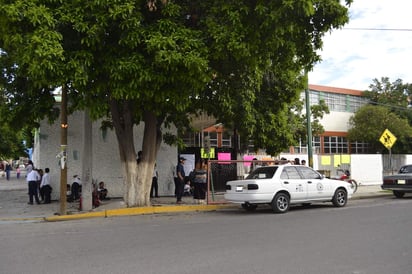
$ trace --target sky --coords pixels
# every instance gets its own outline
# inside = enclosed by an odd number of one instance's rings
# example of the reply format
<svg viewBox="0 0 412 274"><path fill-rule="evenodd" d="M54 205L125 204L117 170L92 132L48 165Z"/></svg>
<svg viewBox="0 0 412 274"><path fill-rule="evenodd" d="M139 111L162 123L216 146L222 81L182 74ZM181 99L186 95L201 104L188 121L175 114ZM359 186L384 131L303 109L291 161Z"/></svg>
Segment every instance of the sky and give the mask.
<svg viewBox="0 0 412 274"><path fill-rule="evenodd" d="M412 83L412 1L408 0L354 0L349 9L349 22L342 29L334 30L324 37L323 50L319 52L322 59L309 74L309 83L319 85L360 90L367 90L375 78L379 80L383 77L389 77L390 83L400 79L405 83Z"/></svg>

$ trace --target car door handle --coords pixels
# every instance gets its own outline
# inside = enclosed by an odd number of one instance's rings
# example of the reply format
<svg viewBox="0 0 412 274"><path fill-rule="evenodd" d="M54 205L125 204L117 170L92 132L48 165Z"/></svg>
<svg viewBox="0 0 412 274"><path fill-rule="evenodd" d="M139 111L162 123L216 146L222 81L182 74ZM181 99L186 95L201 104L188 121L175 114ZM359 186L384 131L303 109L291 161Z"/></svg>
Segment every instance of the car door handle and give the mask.
<svg viewBox="0 0 412 274"><path fill-rule="evenodd" d="M310 184L313 182L311 181L306 182L309 184Z"/></svg>
<svg viewBox="0 0 412 274"><path fill-rule="evenodd" d="M289 184L289 182L288 181L284 181L284 184Z"/></svg>

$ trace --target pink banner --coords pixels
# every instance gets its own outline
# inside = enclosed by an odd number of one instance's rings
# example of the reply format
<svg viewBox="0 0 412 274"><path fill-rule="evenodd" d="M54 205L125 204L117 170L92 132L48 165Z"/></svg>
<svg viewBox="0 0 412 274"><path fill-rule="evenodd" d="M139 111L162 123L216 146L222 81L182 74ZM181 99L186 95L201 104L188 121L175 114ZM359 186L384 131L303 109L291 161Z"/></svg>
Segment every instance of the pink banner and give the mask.
<svg viewBox="0 0 412 274"><path fill-rule="evenodd" d="M255 157L254 155L244 155L243 158L245 161L252 161ZM251 162L245 162L244 165L245 166L251 166Z"/></svg>
<svg viewBox="0 0 412 274"><path fill-rule="evenodd" d="M218 152L218 160L228 161L232 160L231 159L231 153L228 153ZM219 161L219 164L228 164L231 162L221 162Z"/></svg>

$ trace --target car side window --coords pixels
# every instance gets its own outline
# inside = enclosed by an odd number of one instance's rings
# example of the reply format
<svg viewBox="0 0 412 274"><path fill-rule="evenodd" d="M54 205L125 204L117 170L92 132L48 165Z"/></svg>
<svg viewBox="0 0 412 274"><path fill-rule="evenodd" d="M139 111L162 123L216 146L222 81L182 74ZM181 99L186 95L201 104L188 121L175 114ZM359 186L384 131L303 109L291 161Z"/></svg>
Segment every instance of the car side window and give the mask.
<svg viewBox="0 0 412 274"><path fill-rule="evenodd" d="M319 174L315 171L307 167L302 166L298 167L298 168L304 179L319 179L321 178Z"/></svg>
<svg viewBox="0 0 412 274"><path fill-rule="evenodd" d="M301 179L301 175L300 177L299 173L295 167L291 166L286 166L288 167L284 167L280 178L283 179Z"/></svg>

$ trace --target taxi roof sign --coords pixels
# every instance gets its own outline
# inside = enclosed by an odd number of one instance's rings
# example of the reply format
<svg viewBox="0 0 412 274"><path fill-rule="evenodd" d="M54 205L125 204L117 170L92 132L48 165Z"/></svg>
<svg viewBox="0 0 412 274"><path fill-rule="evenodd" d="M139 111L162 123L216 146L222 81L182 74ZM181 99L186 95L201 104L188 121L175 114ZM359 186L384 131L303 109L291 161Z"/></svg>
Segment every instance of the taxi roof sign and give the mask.
<svg viewBox="0 0 412 274"><path fill-rule="evenodd" d="M385 129L385 130L381 136L379 140L387 149L391 149L392 145L393 146L397 139L388 129Z"/></svg>

